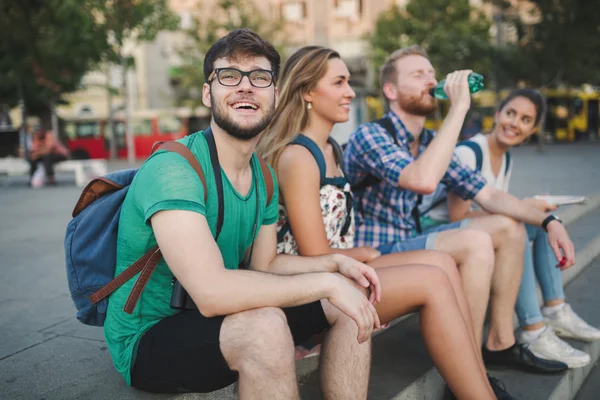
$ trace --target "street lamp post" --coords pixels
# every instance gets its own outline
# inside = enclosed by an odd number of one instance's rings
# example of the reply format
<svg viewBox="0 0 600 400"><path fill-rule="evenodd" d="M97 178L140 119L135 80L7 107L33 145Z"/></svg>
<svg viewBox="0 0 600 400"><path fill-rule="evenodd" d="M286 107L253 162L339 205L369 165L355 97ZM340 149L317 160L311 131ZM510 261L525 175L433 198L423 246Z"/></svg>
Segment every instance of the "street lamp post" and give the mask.
<svg viewBox="0 0 600 400"><path fill-rule="evenodd" d="M133 135L133 127L131 121L131 114L127 81L127 66L126 59L123 53L121 51L121 64L123 76L122 84L125 115L125 121L126 129L125 133L127 146L128 164L133 165L135 161L135 145Z"/></svg>

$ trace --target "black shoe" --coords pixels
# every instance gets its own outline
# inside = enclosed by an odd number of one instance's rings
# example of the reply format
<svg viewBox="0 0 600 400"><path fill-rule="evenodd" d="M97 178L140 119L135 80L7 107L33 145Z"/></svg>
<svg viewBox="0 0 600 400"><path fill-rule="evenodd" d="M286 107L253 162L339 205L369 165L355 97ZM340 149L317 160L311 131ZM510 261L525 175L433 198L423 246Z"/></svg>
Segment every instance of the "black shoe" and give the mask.
<svg viewBox="0 0 600 400"><path fill-rule="evenodd" d="M526 370L531 372L544 373L555 373L567 370L568 366L564 363L558 361L542 359L536 356L529 350L527 345L516 343L507 349L499 351L490 351L484 346L482 350L483 359L486 366L493 367L506 367Z"/></svg>
<svg viewBox="0 0 600 400"><path fill-rule="evenodd" d="M492 388L495 395L498 400L517 400L516 398L511 396L506 390L505 384L498 379L487 375L490 385ZM443 400L457 400L455 396L446 384L446 389L444 395Z"/></svg>
<svg viewBox="0 0 600 400"><path fill-rule="evenodd" d="M496 378L492 377L489 375L487 375L491 387L492 387L493 391L496 396L498 400L517 400L516 398L510 395L507 391L505 386L503 382Z"/></svg>

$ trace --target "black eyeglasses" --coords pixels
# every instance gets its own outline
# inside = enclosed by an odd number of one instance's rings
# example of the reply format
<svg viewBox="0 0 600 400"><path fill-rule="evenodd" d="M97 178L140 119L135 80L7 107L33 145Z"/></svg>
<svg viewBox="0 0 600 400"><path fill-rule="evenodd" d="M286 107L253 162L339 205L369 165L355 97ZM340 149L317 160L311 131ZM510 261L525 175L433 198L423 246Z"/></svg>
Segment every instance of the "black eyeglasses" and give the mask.
<svg viewBox="0 0 600 400"><path fill-rule="evenodd" d="M216 68L209 77L208 82L210 84L216 75L218 81L221 85L231 87L238 86L241 82L244 76L247 76L251 85L257 88L266 88L272 85L274 80L274 72L269 70L259 69L248 71L242 71L238 69L229 67L227 68Z"/></svg>

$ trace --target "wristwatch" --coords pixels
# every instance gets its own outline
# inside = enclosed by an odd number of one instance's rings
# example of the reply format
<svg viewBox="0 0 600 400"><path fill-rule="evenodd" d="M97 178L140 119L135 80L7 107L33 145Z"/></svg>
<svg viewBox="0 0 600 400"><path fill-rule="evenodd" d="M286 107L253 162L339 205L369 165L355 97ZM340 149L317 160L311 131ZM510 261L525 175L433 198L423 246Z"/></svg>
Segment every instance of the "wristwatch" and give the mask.
<svg viewBox="0 0 600 400"><path fill-rule="evenodd" d="M561 223L563 223L562 222L559 217L551 214L544 219L541 226L543 230L547 232L547 225L551 222L556 220L557 221Z"/></svg>

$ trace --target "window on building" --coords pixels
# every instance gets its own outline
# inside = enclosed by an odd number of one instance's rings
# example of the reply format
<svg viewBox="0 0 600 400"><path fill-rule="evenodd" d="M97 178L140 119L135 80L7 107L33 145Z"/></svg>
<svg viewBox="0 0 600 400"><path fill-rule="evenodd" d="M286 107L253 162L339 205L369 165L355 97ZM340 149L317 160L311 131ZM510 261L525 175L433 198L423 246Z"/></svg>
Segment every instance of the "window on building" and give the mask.
<svg viewBox="0 0 600 400"><path fill-rule="evenodd" d="M360 10L361 8L359 0L336 0L334 3L334 15L339 18L345 18L354 20L358 20L360 17Z"/></svg>
<svg viewBox="0 0 600 400"><path fill-rule="evenodd" d="M282 4L282 17L285 21L294 22L300 22L306 19L307 15L306 1L292 1L290 2L286 2Z"/></svg>

